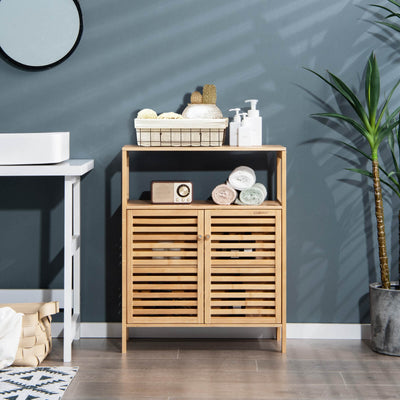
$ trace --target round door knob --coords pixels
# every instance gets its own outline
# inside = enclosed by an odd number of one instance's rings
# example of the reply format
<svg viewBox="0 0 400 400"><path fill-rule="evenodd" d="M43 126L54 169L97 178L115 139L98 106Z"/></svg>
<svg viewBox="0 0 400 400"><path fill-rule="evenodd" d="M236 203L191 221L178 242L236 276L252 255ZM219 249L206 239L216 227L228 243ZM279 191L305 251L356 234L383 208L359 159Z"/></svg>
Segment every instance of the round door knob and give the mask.
<svg viewBox="0 0 400 400"><path fill-rule="evenodd" d="M199 236L198 234L198 239L201 240L202 240L203 236L200 234Z"/></svg>
<svg viewBox="0 0 400 400"><path fill-rule="evenodd" d="M210 235L208 233L205 237L206 240L209 240L210 239Z"/></svg>

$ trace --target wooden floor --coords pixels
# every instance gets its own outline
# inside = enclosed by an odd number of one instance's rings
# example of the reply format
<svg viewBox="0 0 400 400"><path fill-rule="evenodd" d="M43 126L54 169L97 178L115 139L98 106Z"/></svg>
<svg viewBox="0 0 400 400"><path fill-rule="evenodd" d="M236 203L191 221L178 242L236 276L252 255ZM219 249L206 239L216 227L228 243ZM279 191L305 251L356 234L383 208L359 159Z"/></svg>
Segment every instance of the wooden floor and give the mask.
<svg viewBox="0 0 400 400"><path fill-rule="evenodd" d="M57 366L64 365L79 366L79 370L62 400L73 399L77 400L98 399L116 400L161 399L165 400L230 399L342 399L400 399L400 358L380 355L371 351L367 342L355 340L288 340L287 355L281 354L275 341L262 340L131 340L128 344L128 352L125 356L120 353L120 340L102 339L82 339L74 344L72 363L62 363L62 344L60 340L55 341L53 351L42 366Z"/></svg>

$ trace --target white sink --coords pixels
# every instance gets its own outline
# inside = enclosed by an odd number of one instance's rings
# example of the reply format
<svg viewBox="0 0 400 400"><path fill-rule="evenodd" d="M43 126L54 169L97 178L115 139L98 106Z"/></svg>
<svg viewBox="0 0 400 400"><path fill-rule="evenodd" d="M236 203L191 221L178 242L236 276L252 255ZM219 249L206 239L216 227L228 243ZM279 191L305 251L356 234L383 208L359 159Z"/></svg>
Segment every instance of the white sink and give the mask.
<svg viewBox="0 0 400 400"><path fill-rule="evenodd" d="M58 163L69 159L69 151L70 147L69 138L69 132L41 132L37 133L0 133L0 165L20 165L43 164L49 164Z"/></svg>

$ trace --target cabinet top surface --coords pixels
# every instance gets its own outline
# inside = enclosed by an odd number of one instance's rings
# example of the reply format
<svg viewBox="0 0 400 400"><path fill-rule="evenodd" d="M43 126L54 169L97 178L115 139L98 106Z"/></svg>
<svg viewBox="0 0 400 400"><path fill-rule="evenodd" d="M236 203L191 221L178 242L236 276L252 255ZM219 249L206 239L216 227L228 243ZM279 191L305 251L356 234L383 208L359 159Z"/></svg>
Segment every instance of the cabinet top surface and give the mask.
<svg viewBox="0 0 400 400"><path fill-rule="evenodd" d="M185 147L175 146L165 146L161 147L149 146L127 145L122 147L122 150L127 151L156 151L154 152L163 151L193 151L197 152L202 151L230 151L234 152L263 151L286 151L286 147L279 145L272 145L252 146L244 147L224 145L222 146L189 146Z"/></svg>

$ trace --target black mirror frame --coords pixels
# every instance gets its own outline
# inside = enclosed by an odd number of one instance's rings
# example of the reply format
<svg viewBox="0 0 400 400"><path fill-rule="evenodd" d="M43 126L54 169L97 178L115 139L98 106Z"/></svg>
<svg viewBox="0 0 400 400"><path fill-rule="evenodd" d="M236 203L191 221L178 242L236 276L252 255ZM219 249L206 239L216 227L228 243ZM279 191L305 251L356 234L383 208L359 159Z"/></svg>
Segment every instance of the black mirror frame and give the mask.
<svg viewBox="0 0 400 400"><path fill-rule="evenodd" d="M10 64L19 68L19 69L26 70L37 71L49 69L63 62L74 52L80 41L82 36L83 30L83 20L81 8L79 4L78 0L72 0L74 3L77 9L79 17L79 31L77 37L73 46L68 53L64 55L61 59L49 64L38 66L33 66L24 64L17 61L12 58L0 48L0 55L4 60Z"/></svg>

